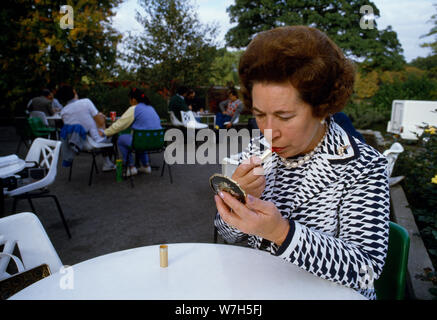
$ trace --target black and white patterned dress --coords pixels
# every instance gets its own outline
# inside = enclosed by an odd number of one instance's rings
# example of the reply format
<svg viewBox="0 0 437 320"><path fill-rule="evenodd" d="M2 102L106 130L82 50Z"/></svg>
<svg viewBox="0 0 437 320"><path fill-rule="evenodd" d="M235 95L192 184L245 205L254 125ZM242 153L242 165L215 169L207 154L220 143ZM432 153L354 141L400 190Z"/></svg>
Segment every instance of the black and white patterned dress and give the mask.
<svg viewBox="0 0 437 320"><path fill-rule="evenodd" d="M378 278L384 265L388 246L389 216L389 189L386 159L375 149L350 136L330 118L328 132L319 149L308 162L294 169L287 168L275 153L264 165L266 176L266 187L260 199L273 202L284 217L290 221L290 230L286 239L280 247L273 243L254 235L248 235L226 224L217 212L215 223L219 233L226 241L232 243L247 240L249 245L255 248L268 251L274 255L286 260L315 275L355 289L370 299L376 299L372 281ZM254 155L260 155L264 146L254 139L240 158L240 162ZM339 148L344 147L344 153L339 152Z"/></svg>

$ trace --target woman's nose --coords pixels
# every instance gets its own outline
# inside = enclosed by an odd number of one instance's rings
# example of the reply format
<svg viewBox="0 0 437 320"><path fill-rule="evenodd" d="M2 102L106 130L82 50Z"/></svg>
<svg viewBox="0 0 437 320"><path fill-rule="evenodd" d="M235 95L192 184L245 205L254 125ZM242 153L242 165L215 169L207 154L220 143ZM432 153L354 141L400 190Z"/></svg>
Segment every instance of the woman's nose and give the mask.
<svg viewBox="0 0 437 320"><path fill-rule="evenodd" d="M273 119L268 119L264 131L264 135L270 142L280 137L280 131L278 127L274 122Z"/></svg>

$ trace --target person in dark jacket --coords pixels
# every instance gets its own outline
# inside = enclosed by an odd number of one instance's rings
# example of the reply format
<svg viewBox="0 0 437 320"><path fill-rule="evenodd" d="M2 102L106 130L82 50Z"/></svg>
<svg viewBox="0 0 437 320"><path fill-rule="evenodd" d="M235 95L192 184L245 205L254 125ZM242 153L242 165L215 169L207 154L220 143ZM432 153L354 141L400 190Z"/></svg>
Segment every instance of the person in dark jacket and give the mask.
<svg viewBox="0 0 437 320"><path fill-rule="evenodd" d="M180 86L177 90L175 95L170 99L169 106L169 111L172 111L176 117L179 121L182 121L181 113L179 112L183 111L187 111L191 110L187 104L186 102L186 98L189 93L190 90L185 86Z"/></svg>

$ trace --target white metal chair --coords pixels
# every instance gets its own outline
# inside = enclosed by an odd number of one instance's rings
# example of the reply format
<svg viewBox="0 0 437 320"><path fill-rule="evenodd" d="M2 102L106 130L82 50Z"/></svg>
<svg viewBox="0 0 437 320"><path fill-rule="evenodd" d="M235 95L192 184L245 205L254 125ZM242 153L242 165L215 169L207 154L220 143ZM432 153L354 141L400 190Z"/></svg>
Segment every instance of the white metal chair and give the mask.
<svg viewBox="0 0 437 320"><path fill-rule="evenodd" d="M50 127L55 127L55 123L52 121L49 122L45 113L41 111L31 111L29 117L32 118L40 118L45 126ZM59 133L57 129L54 133L55 133L57 141L58 139L59 141ZM48 138L50 138L50 134L49 133Z"/></svg>
<svg viewBox="0 0 437 320"><path fill-rule="evenodd" d="M392 186L401 181L404 177L405 176L395 177L391 177L395 164L396 161L400 153L401 153L405 150L404 149L400 143L396 142L392 144L390 148L384 151L383 154L386 158L388 162L388 168L389 182L390 186Z"/></svg>
<svg viewBox="0 0 437 320"><path fill-rule="evenodd" d="M178 120L173 111L169 111L170 119L171 122L173 126L181 127L185 125L180 121Z"/></svg>
<svg viewBox="0 0 437 320"><path fill-rule="evenodd" d="M26 156L25 161L28 163L34 163L38 165L38 167L47 169L47 173L43 178L21 186L15 189L11 190L5 192L5 195L14 199L12 212L15 213L16 211L17 202L23 199L27 199L34 213L36 213L36 211L31 200L33 198L45 198L49 197L54 199L63 223L69 238L71 238L70 232L57 197L49 192L46 187L52 184L55 180L57 172L57 166L60 154L61 142L42 138L36 138L32 144Z"/></svg>
<svg viewBox="0 0 437 320"><path fill-rule="evenodd" d="M208 125L203 123L198 122L195 117L194 113L191 111L186 111L188 112L182 111L181 110L181 115L183 123L184 126L189 129L201 129L208 128Z"/></svg>
<svg viewBox="0 0 437 320"><path fill-rule="evenodd" d="M45 126L49 126L48 119L47 121L46 114L44 112L40 111L31 111L29 117L31 117L40 118Z"/></svg>
<svg viewBox="0 0 437 320"><path fill-rule="evenodd" d="M16 242L18 246L21 257L25 270L31 269L45 263L48 265L52 273L58 272L63 265L56 251L38 217L34 214L29 212L25 212L8 216L0 219L0 244L9 241ZM9 276L6 272L6 268L9 262L10 257L4 256L0 258L0 280Z"/></svg>

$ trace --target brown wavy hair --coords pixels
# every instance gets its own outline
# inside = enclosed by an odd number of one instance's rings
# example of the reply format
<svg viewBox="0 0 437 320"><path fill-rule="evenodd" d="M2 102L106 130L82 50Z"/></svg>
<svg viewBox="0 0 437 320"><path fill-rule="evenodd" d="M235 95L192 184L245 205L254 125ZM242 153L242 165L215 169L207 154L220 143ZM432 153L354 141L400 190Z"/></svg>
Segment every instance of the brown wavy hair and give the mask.
<svg viewBox="0 0 437 320"><path fill-rule="evenodd" d="M240 60L239 69L241 92L245 106L252 109L252 99L251 92L254 84L260 82L282 83L287 82L291 83L298 91L302 100L312 106L314 117L323 117L341 111L345 106L353 91L355 72L355 67L352 61L346 59L340 48L323 32L315 28L302 26L281 27L259 33L250 43Z"/></svg>

